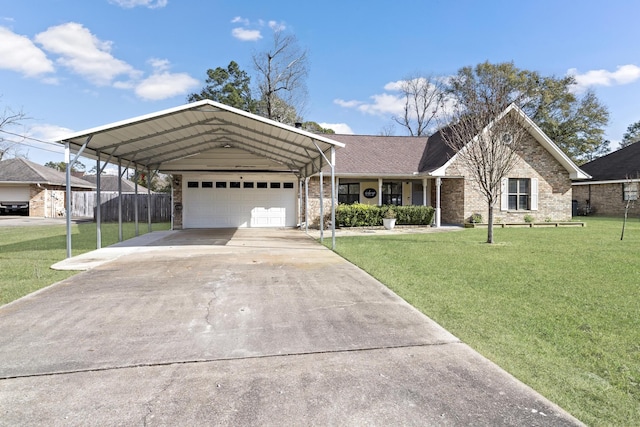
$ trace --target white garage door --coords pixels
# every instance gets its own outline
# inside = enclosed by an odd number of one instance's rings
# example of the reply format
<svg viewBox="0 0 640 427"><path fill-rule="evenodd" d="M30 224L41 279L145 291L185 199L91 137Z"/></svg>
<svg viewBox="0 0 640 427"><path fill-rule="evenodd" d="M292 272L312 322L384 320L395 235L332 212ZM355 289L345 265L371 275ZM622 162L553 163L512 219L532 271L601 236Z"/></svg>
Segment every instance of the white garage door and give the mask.
<svg viewBox="0 0 640 427"><path fill-rule="evenodd" d="M296 194L295 181L289 178L276 180L239 180L219 178L211 179L198 179L185 177L183 184L183 220L184 228L232 228L255 227L291 227L296 226Z"/></svg>
<svg viewBox="0 0 640 427"><path fill-rule="evenodd" d="M28 185L24 186L0 186L0 202L28 202L30 199L30 190Z"/></svg>

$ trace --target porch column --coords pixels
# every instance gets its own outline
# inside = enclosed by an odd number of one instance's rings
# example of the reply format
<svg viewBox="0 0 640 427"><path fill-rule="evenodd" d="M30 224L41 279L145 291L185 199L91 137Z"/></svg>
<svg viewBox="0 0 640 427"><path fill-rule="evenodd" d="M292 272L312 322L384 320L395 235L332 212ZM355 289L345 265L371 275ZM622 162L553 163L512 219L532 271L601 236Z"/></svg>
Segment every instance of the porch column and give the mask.
<svg viewBox="0 0 640 427"><path fill-rule="evenodd" d="M436 201L435 220L435 226L440 228L441 224L441 178L437 176L436 181Z"/></svg>
<svg viewBox="0 0 640 427"><path fill-rule="evenodd" d="M123 241L123 227L122 214L123 210L122 199L122 164L121 159L118 159L118 187L117 185L118 191L118 241L121 242Z"/></svg>
<svg viewBox="0 0 640 427"><path fill-rule="evenodd" d="M381 206L382 204L382 194L383 182L382 178L379 178L378 181L378 205Z"/></svg>
<svg viewBox="0 0 640 427"><path fill-rule="evenodd" d="M428 186L428 181L425 177L422 181L423 191L423 206L428 206L428 189L427 184Z"/></svg>

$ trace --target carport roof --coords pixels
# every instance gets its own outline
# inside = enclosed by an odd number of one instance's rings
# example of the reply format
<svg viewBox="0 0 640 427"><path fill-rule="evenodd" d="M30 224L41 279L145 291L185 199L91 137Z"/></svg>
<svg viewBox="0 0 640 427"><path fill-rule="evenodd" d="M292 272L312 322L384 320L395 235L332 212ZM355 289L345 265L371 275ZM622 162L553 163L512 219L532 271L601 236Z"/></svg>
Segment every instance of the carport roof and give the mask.
<svg viewBox="0 0 640 427"><path fill-rule="evenodd" d="M110 163L119 160L127 167L140 167L163 170L163 164L183 158L193 156L212 149L231 146L281 163L294 172L309 176L319 169L320 163L326 164L320 151L330 160L328 153L332 147L345 147L340 142L268 119L209 100L203 100L192 103L71 134L61 139L59 143L67 143L74 152L82 152L83 157L99 158Z"/></svg>

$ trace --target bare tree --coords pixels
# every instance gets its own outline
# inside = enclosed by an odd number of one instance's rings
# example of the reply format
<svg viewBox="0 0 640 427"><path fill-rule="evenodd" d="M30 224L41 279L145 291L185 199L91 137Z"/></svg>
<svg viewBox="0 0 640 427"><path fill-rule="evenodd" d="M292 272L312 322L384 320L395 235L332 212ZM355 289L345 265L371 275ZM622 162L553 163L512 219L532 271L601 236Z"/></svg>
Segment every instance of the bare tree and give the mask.
<svg viewBox="0 0 640 427"><path fill-rule="evenodd" d="M297 39L293 34L283 34L283 28L274 28L273 43L270 49L262 52L254 53L252 57L255 69L258 74L258 85L261 96L259 109L264 116L271 119L283 122L290 120L291 114L282 104L292 107L299 113L302 109L306 101L307 92L306 87L306 79L308 75L308 51L299 47ZM288 114L281 115L282 111Z"/></svg>
<svg viewBox="0 0 640 427"><path fill-rule="evenodd" d="M520 110L514 105L506 109L489 99L480 96L472 103L458 103L454 110L452 124L441 130L442 137L446 144L457 152L457 157L462 167L467 171L469 179L484 197L488 210L488 222L487 243L494 243L493 229L494 215L494 208L500 199L501 191L507 191L501 188L502 180L513 168L520 158L518 152L527 133L527 125Z"/></svg>
<svg viewBox="0 0 640 427"><path fill-rule="evenodd" d="M7 130L10 128L21 125L23 121L27 119L25 113L21 111L15 111L7 107L5 107L0 118L0 161L8 155L13 154L15 157L18 153L20 148L19 143L25 139L22 135L24 132L21 133L11 132ZM12 136L8 138L4 135L9 135Z"/></svg>
<svg viewBox="0 0 640 427"><path fill-rule="evenodd" d="M438 114L442 107L442 102L444 98L444 94L442 80L429 76L420 76L416 75L407 78L400 82L399 89L404 97L403 115L391 117L394 121L407 129L411 136L422 136L430 132L430 126Z"/></svg>

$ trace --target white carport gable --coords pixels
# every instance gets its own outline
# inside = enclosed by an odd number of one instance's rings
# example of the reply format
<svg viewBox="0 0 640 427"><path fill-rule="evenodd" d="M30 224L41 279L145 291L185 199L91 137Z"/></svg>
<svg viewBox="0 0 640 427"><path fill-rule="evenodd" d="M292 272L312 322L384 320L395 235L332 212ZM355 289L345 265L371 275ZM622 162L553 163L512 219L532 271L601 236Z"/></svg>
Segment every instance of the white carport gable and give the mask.
<svg viewBox="0 0 640 427"><path fill-rule="evenodd" d="M213 183L215 189L218 181L214 174L225 175L236 173L252 174L257 189L258 181L272 182L268 179L257 179L258 175L288 174L301 180L321 171L323 167L329 165L333 174L335 170L335 149L345 145L337 141L208 100L204 100L162 111L90 129L67 136L59 141L67 146L67 152L73 151L77 155L97 159L99 170L108 163L138 170L157 171L179 175L188 174L192 181L206 182L207 188ZM209 199L211 207L224 199L202 195L198 200L201 207ZM244 206L253 189L247 188L244 195L233 201L237 206ZM186 190L188 183L183 180L180 184L180 196ZM235 178L230 178L226 181L229 189L237 184ZM280 206L269 206L268 215L274 214ZM215 227L216 222L196 221L192 218L194 224L210 224ZM267 212L260 206L255 206L254 212ZM291 202L280 203L291 211ZM242 193L227 191L224 197ZM291 216L286 216L285 224L292 224ZM280 191L280 197L289 197L285 191ZM226 217L233 217L234 211L228 211ZM200 174L202 179L194 178L194 174ZM184 211L194 212L191 206ZM295 203L296 190L292 194ZM195 200L195 192L189 196Z"/></svg>
<svg viewBox="0 0 640 427"><path fill-rule="evenodd" d="M72 134L60 141L69 144L71 149L77 152L81 150L84 156L112 162L119 160L132 167L164 171L164 166L174 161L197 155L218 148L236 148L252 155L271 160L281 165L280 170L286 170L303 177L310 176L329 160L331 148L345 146L339 142L208 100L193 103ZM239 164L227 164L226 169L238 169ZM210 170L206 162L197 167L202 170Z"/></svg>

